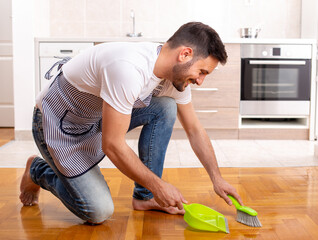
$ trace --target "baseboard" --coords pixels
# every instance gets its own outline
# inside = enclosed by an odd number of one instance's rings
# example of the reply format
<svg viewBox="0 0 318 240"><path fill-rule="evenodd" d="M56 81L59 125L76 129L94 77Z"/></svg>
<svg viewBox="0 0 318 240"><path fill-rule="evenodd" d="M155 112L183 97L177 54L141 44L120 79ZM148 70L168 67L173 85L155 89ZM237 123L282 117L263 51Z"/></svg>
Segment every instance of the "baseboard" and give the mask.
<svg viewBox="0 0 318 240"><path fill-rule="evenodd" d="M309 129L277 129L257 128L251 129L247 128L245 129L240 129L239 134L239 139L245 139L252 140L250 139L269 140L309 140Z"/></svg>

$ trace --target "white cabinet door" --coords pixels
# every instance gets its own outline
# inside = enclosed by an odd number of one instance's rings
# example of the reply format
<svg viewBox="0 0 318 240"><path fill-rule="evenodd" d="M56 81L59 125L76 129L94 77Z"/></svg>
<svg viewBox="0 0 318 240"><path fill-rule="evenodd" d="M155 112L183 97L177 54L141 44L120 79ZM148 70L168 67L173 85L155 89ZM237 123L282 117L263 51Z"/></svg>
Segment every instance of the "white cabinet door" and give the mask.
<svg viewBox="0 0 318 240"><path fill-rule="evenodd" d="M12 67L13 63L12 57L6 57L0 56L0 117L0 127L13 127L14 125L14 115L13 94L13 71Z"/></svg>
<svg viewBox="0 0 318 240"><path fill-rule="evenodd" d="M14 127L14 116L13 93L13 70L12 47L12 10L12 0L1 0L0 3L0 127Z"/></svg>
<svg viewBox="0 0 318 240"><path fill-rule="evenodd" d="M10 0L1 0L0 3L0 30L1 28L0 35L0 41L3 42L12 42L12 1Z"/></svg>
<svg viewBox="0 0 318 240"><path fill-rule="evenodd" d="M13 61L12 57L1 57L0 55L0 89L1 93L0 96L0 100L1 104L13 104L13 93L12 95L13 90L13 86L12 81L13 77L12 72L13 72L12 67L12 61Z"/></svg>

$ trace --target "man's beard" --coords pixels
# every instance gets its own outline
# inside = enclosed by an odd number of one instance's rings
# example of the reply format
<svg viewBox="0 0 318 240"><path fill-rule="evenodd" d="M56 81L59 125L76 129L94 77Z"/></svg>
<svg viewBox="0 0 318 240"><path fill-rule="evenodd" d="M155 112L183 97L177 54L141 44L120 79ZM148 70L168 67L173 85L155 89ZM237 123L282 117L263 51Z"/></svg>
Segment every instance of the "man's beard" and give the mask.
<svg viewBox="0 0 318 240"><path fill-rule="evenodd" d="M186 63L182 64L177 64L173 66L172 73L172 78L171 80L173 85L177 90L181 92L185 90L185 84L187 83L186 78L187 80L187 73L189 69L193 64L194 63L193 58L192 60Z"/></svg>

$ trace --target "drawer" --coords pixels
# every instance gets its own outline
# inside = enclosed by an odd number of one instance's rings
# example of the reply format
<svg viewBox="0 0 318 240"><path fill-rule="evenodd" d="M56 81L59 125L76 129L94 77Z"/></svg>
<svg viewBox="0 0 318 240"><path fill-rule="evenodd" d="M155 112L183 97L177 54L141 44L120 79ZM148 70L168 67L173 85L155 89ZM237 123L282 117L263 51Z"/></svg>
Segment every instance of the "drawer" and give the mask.
<svg viewBox="0 0 318 240"><path fill-rule="evenodd" d="M239 108L214 108L216 109L206 110L196 110L196 113L200 121L204 128L211 129L238 129L239 119ZM177 119L174 127L177 128L182 128L182 126L178 119Z"/></svg>
<svg viewBox="0 0 318 240"><path fill-rule="evenodd" d="M225 66L219 65L217 69L214 70L211 74L207 75L202 85L200 86L193 86L196 87L200 87L198 88L207 87L218 87L228 85L226 86L231 86L234 88L239 88L240 84L240 73L241 75L240 67L240 63L236 63L238 64L231 64L227 65L227 63Z"/></svg>
<svg viewBox="0 0 318 240"><path fill-rule="evenodd" d="M239 107L240 93L240 64L238 63L234 65L230 64L231 65L220 66L209 75L207 75L202 85L198 86L195 85L191 86L192 92L192 101L196 109L204 109L212 107Z"/></svg>
<svg viewBox="0 0 318 240"><path fill-rule="evenodd" d="M50 57L57 56L61 57L66 56L74 56L86 49L93 46L93 42L70 42L68 43L40 43L39 46L39 56L42 57Z"/></svg>
<svg viewBox="0 0 318 240"><path fill-rule="evenodd" d="M0 55L0 71L1 75L0 88L0 107L5 107L1 105L13 105L14 101L13 92L14 92L13 87L13 58L11 57L1 57ZM3 115L1 115L2 119Z"/></svg>
<svg viewBox="0 0 318 240"><path fill-rule="evenodd" d="M198 88L192 89L192 102L195 109L210 109L214 107L223 107L238 108L240 100L239 101L240 95L239 88L233 88L233 86L227 85L225 86L220 86L220 88Z"/></svg>

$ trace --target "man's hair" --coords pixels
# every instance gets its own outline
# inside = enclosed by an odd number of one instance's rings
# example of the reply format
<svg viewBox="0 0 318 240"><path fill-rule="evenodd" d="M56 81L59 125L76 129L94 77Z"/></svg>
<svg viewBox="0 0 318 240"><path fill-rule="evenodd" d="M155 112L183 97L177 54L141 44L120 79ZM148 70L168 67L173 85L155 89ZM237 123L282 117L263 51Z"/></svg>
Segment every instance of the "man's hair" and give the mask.
<svg viewBox="0 0 318 240"><path fill-rule="evenodd" d="M224 45L221 40L217 32L211 27L200 22L190 22L181 26L167 42L169 47L172 49L174 49L180 46L188 46L194 49L194 58L206 58L209 56L211 56L218 60L221 64L225 64L227 60L227 54Z"/></svg>

